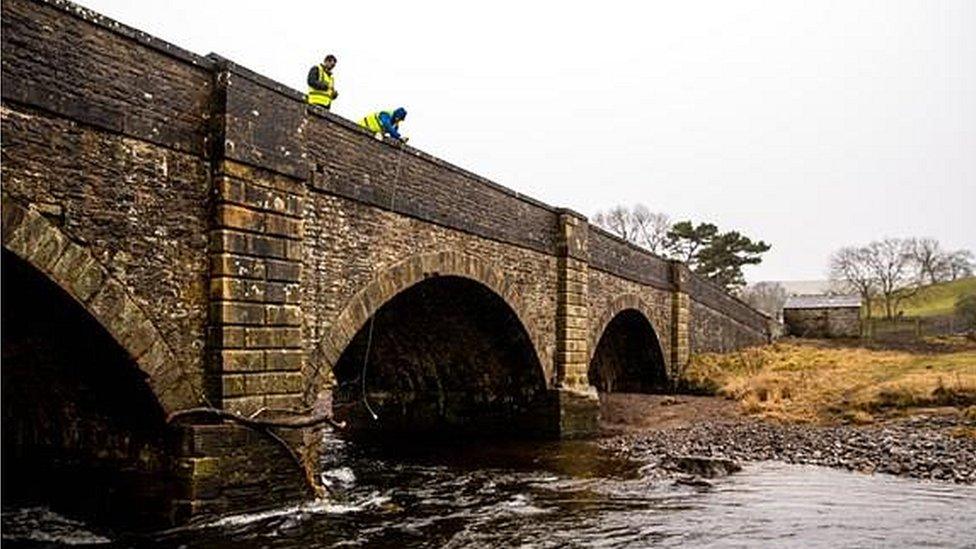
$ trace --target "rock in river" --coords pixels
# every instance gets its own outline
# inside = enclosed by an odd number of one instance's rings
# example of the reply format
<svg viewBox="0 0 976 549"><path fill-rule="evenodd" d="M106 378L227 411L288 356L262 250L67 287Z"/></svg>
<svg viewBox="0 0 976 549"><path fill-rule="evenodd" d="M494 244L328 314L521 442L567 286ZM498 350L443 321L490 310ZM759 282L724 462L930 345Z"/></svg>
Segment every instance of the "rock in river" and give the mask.
<svg viewBox="0 0 976 549"><path fill-rule="evenodd" d="M703 456L684 455L682 456L669 456L663 460L662 465L664 468L683 472L705 478L714 478L728 475L735 472L741 471L741 465L734 461L729 459Z"/></svg>

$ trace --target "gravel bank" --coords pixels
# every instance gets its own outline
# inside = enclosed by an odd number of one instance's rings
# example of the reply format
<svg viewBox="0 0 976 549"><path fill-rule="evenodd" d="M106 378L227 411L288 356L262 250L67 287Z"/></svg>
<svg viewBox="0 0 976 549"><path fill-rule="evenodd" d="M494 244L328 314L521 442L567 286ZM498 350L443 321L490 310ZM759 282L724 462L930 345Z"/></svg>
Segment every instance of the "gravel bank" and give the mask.
<svg viewBox="0 0 976 549"><path fill-rule="evenodd" d="M654 465L669 456L696 455L727 458L742 462L769 460L834 467L870 473L879 472L918 478L969 484L976 484L976 438L954 435L953 430L976 427L976 421L945 414L918 415L867 426L821 426L772 423L731 414L720 417L695 414L695 408L713 408L715 404L703 399L691 400L679 396L682 406L687 408L688 420L659 426L646 425L638 427L631 425L601 443L606 448ZM659 401L649 400L647 409L653 413L653 406L664 408ZM611 422L609 431L619 431Z"/></svg>

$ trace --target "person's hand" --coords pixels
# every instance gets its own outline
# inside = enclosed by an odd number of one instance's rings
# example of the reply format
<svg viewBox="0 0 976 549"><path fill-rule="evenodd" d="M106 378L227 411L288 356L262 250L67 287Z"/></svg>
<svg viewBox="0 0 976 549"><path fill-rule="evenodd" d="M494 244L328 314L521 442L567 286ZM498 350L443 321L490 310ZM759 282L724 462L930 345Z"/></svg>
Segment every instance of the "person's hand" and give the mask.
<svg viewBox="0 0 976 549"><path fill-rule="evenodd" d="M331 98L334 100L338 97L338 93L336 90L332 90Z"/></svg>

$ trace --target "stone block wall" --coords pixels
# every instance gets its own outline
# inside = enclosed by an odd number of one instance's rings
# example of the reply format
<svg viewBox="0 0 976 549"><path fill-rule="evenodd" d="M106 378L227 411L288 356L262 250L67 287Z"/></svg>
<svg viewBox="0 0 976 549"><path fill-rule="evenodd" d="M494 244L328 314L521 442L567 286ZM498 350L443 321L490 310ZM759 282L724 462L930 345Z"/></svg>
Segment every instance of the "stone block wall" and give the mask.
<svg viewBox="0 0 976 549"><path fill-rule="evenodd" d="M591 263L594 268L613 274L621 278L635 282L642 285L665 289L672 289L672 283L669 262L598 227L592 227L590 231L591 251Z"/></svg>
<svg viewBox="0 0 976 549"><path fill-rule="evenodd" d="M827 308L791 309L784 309L784 320L788 333L793 336L815 338L860 337L860 307L829 307Z"/></svg>
<svg viewBox="0 0 976 549"><path fill-rule="evenodd" d="M209 108L212 93L211 62L203 58L69 2L54 0L11 0L3 2L2 29L3 97L5 101L33 107L39 111L56 114L108 133L125 135L142 142L197 156L204 155L209 128Z"/></svg>
<svg viewBox="0 0 976 549"><path fill-rule="evenodd" d="M207 229L209 222L209 165L202 156L207 128L206 108L210 99L210 77L205 60L141 34L116 32L96 23L101 17L72 5L70 11L60 3L13 0L2 4L2 162L4 211L16 205L41 213L68 242L62 266L72 269L86 265L68 259L89 258L88 267L112 280L113 296L123 296L157 331L176 364L167 365L199 376L205 361L207 314ZM124 301L106 294L100 305L91 307L117 319L115 305ZM183 401L200 401L198 394ZM55 83L55 77L72 85Z"/></svg>
<svg viewBox="0 0 976 549"><path fill-rule="evenodd" d="M228 95L229 70L217 60L196 56L65 1L15 0L3 3L2 165L4 247L48 275L112 335L132 360L166 413L203 404L249 413L260 406L289 407L301 404L303 358L299 294L304 175L296 177L287 146L262 140L249 146L248 135L274 136L275 120L255 122L251 103L241 99L245 80ZM242 445L218 451L215 446L175 447L171 457L185 483L174 485L174 516L186 517L218 501L224 510L270 505L288 484L277 471L295 479L295 471L280 467L282 447L263 439L231 437ZM220 471L221 492L214 495L203 480L212 470ZM265 168L234 162L239 158L261 161ZM301 121L305 105L292 102ZM292 157L304 169L300 153Z"/></svg>
<svg viewBox="0 0 976 549"><path fill-rule="evenodd" d="M588 267L587 224L585 218L573 212L566 211L559 214L558 264L558 279L556 321L556 362L557 378L561 386L567 388L588 388L587 372L590 358L588 334Z"/></svg>
<svg viewBox="0 0 976 549"><path fill-rule="evenodd" d="M233 424L181 425L176 435L179 456L175 461L173 469L174 492L178 494L171 507L170 522L180 524L197 517L245 510L269 501L291 501L313 495L306 481L306 472L303 467L288 450L265 434ZM300 447L303 443L298 432L291 431L278 434L294 447Z"/></svg>
<svg viewBox="0 0 976 549"><path fill-rule="evenodd" d="M689 345L691 353L714 352L725 352L745 347L770 342L770 318L734 297L718 286L694 274L689 272L686 285L689 300Z"/></svg>
<svg viewBox="0 0 976 549"><path fill-rule="evenodd" d="M521 320L534 345L547 380L555 379L557 264L555 253L557 221L554 209L410 147L397 147L377 140L356 125L318 109L310 109L303 128L309 164L308 199L305 215L305 270L308 282L303 284L306 350L309 357L306 371L311 395L320 391L344 346L380 305L407 284L432 276L464 276L485 284L508 301Z"/></svg>
<svg viewBox="0 0 976 549"><path fill-rule="evenodd" d="M632 309L639 311L646 317L653 328L670 371L672 348L672 336L676 327L672 325L672 312L673 290L648 286L599 269L591 265L588 273L589 299L587 307L592 319L589 328L589 351L591 358L607 325L623 310Z"/></svg>
<svg viewBox="0 0 976 549"><path fill-rule="evenodd" d="M214 380L224 409L249 415L261 408L297 409L301 406L304 389L301 293L304 185L289 178L226 160L219 163L215 173L215 215L211 238L210 302Z"/></svg>
<svg viewBox="0 0 976 549"><path fill-rule="evenodd" d="M315 190L473 235L551 255L556 245L556 215L553 208L408 146L399 148L372 138L365 130L348 121L316 109L311 109L303 130L311 172L310 183Z"/></svg>

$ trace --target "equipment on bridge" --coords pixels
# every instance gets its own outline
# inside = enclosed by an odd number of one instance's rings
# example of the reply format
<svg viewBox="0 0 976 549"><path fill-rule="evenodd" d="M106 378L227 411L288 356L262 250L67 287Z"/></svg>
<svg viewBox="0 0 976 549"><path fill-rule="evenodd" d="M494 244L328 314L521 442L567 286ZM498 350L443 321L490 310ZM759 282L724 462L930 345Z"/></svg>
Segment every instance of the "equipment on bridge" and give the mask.
<svg viewBox="0 0 976 549"><path fill-rule="evenodd" d="M368 130L380 139L387 135L403 143L409 139L400 135L398 129L399 123L405 119L407 112L403 107L399 107L391 111L378 111L367 115L359 121L359 125Z"/></svg>

